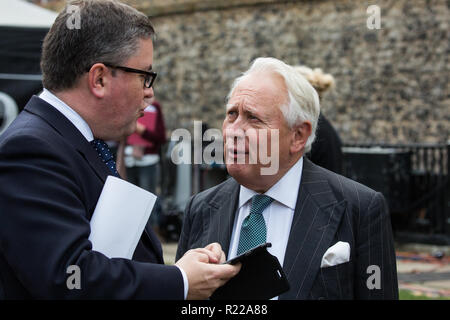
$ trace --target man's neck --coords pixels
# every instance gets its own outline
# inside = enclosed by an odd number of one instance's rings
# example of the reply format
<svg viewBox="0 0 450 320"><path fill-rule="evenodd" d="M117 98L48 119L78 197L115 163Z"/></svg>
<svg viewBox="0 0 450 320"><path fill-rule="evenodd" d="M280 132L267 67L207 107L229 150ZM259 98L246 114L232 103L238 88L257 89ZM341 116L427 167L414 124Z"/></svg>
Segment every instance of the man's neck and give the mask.
<svg viewBox="0 0 450 320"><path fill-rule="evenodd" d="M42 99L51 105L66 117L83 135L90 142L93 138L93 134L91 129L89 125L81 115L74 109L72 104L68 100L63 98L61 95L57 95L45 88L43 92L38 96Z"/></svg>
<svg viewBox="0 0 450 320"><path fill-rule="evenodd" d="M94 136L96 136L95 127L96 129L95 113L95 109L90 102L91 98L82 93L79 89L75 88L56 92L52 92L56 97L65 103L69 106L83 118L89 126L93 132Z"/></svg>
<svg viewBox="0 0 450 320"><path fill-rule="evenodd" d="M277 173L273 176L267 175L265 176L261 175L256 179L258 179L257 184L239 183L247 188L259 193L262 194L266 192L280 180L284 177L284 176L298 161L303 155L303 152L293 157L292 157L286 166L280 167ZM265 180L264 177L270 178Z"/></svg>

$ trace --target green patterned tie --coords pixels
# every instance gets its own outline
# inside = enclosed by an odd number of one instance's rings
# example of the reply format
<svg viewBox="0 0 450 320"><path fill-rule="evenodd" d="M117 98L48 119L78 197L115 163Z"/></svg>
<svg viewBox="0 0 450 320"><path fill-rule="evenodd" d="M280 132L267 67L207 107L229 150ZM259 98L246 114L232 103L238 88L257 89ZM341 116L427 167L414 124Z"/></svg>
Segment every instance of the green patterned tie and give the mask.
<svg viewBox="0 0 450 320"><path fill-rule="evenodd" d="M256 195L252 197L250 213L244 220L242 224L237 252L237 256L257 246L266 242L267 230L264 218L262 214L267 207L273 200L271 197L264 195Z"/></svg>

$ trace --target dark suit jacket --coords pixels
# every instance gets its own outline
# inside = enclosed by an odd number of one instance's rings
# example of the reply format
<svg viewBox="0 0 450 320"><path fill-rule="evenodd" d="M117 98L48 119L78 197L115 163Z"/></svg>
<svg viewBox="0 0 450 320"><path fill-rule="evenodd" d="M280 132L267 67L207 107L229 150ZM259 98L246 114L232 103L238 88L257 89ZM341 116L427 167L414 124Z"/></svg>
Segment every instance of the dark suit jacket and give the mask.
<svg viewBox="0 0 450 320"><path fill-rule="evenodd" d="M0 299L48 298L121 299L183 299L183 277L176 266L163 266L161 245L151 229L147 226L134 253L133 260L115 258L109 259L101 253L91 250L91 243L88 239L90 232L90 220L109 171L89 143L66 117L38 97L33 97L22 112L0 138ZM65 282L73 273L66 273L69 265L78 265L81 273L81 289L69 290Z"/></svg>
<svg viewBox="0 0 450 320"><path fill-rule="evenodd" d="M304 158L303 172L283 267L291 287L289 291L281 295L281 299L398 299L398 291L395 256L392 232L387 206L382 195L360 184L315 165L309 160ZM232 178L221 184L196 195L189 202L185 212L182 232L177 253L177 259L190 248L201 247L212 242L219 242L225 253L228 253L239 195L239 184ZM322 258L327 249L340 240L350 244L351 256L349 262L326 268L320 268ZM368 289L367 282L376 283L369 278L374 271L366 272L370 265L379 265L381 289Z"/></svg>

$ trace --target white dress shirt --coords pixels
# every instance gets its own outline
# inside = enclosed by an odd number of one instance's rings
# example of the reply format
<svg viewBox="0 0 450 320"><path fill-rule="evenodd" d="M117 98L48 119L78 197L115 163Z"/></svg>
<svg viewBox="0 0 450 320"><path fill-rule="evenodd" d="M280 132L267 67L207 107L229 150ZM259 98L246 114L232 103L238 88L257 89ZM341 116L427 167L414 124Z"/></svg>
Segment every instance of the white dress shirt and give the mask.
<svg viewBox="0 0 450 320"><path fill-rule="evenodd" d="M266 242L270 242L272 246L268 248L268 252L275 256L283 267L286 249L295 209L302 174L303 162L303 157L301 157L280 180L267 191L264 194L275 200L264 210L263 215L267 229L267 237ZM238 207L231 237L228 259L233 259L236 255L240 236L240 232L243 221L250 213L251 201L249 201L252 197L258 193L241 185L240 190Z"/></svg>
<svg viewBox="0 0 450 320"><path fill-rule="evenodd" d="M44 88L43 92L38 96L52 106L64 115L82 134L89 143L94 139L92 131L86 121L74 110L48 90ZM177 266L182 274L184 285L184 298L186 299L187 297L189 286L186 274L183 269Z"/></svg>
<svg viewBox="0 0 450 320"><path fill-rule="evenodd" d="M44 88L43 92L38 96L43 100L54 107L66 117L82 134L89 143L94 139L92 131L89 126L83 118L74 110L48 90Z"/></svg>

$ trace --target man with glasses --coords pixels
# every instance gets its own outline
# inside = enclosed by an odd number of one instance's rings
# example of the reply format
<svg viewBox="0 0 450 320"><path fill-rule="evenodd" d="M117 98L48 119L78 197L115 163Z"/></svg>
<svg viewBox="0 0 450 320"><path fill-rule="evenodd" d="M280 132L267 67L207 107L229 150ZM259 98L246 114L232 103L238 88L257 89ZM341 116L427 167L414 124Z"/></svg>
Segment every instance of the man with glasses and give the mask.
<svg viewBox="0 0 450 320"><path fill-rule="evenodd" d="M104 63L104 65L108 67L122 70L126 72L139 74L144 75L144 88L151 88L155 79L156 79L157 73L150 71L145 71L122 66L116 66L108 63Z"/></svg>
<svg viewBox="0 0 450 320"><path fill-rule="evenodd" d="M219 245L214 243L187 253L173 266L163 265L161 245L151 229L146 226L131 260L118 258L110 259L99 252L93 251L89 239L90 221L107 176L118 174L104 140L117 140L134 132L138 118L142 116L146 105L143 101L153 97L153 83L157 74L152 71L153 59L153 28L147 17L130 7L112 0L77 0L68 4L79 9L80 29L67 28L66 21L72 17L67 9L61 12L44 40L41 64L44 90L39 96L32 97L23 111L0 138L0 253L0 299L24 299L28 298L51 299L206 299L216 289L239 271L239 267L221 264L225 256ZM67 286L70 266L77 266L80 276L79 287Z"/></svg>

